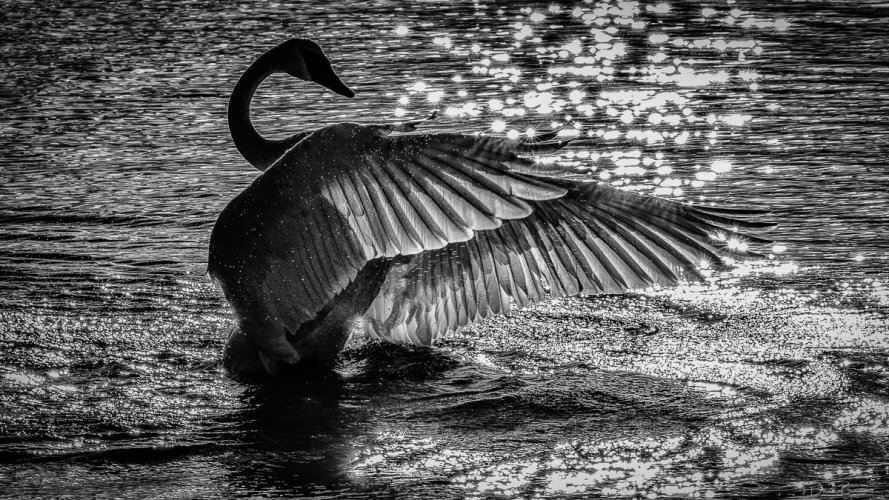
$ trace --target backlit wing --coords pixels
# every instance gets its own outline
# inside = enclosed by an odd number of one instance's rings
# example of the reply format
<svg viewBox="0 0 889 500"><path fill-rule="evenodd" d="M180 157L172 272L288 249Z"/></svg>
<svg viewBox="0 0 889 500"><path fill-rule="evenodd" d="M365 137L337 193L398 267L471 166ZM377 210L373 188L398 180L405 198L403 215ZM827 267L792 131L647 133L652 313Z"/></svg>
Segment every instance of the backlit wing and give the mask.
<svg viewBox="0 0 889 500"><path fill-rule="evenodd" d="M504 221L530 216L533 202L560 198L568 188L530 175L542 170L529 156L559 149L563 143L547 141L537 144L501 139L450 134L387 135L387 128L342 124L318 130L296 145L229 204L221 214L212 233L208 271L219 282L242 323L250 323L244 331L253 332L251 339L263 351L289 360L284 333L295 333L301 325L311 320L345 288L370 259L416 254L471 240L478 231L498 229Z"/></svg>
<svg viewBox="0 0 889 500"><path fill-rule="evenodd" d="M567 188L568 196L555 200L532 203L533 213L527 217L508 221L496 229L478 232L473 239L417 255L392 270L364 320L364 327L369 336L398 342L428 345L437 337L495 314L508 311L542 299L579 294L617 293L651 286L673 284L685 276L698 277L697 269L704 261L718 266L726 249L721 240L739 238L746 242L763 241L755 237L741 235L770 225L738 220L736 216L753 213L710 208L696 208L665 200L643 196L602 185L552 181Z"/></svg>

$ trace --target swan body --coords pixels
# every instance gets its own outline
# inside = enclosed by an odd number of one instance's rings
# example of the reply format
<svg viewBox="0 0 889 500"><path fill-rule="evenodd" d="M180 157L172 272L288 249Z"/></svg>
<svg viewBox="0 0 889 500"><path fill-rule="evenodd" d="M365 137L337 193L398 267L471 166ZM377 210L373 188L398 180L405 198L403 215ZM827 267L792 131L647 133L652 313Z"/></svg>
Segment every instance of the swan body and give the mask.
<svg viewBox="0 0 889 500"><path fill-rule="evenodd" d="M224 364L230 371L244 374L273 373L288 365L334 360L358 325L368 337L427 346L442 335L494 315L546 298L580 294L617 293L697 276L696 269L704 259L716 264L727 251L713 236L718 233L743 235L768 225L738 218L760 212L695 207L620 190L606 185L568 180L529 158L565 147L550 133L530 142L446 133L412 133L419 122L396 125L335 124L278 141L264 140L250 125L249 100L263 79L277 71L320 84L346 97L354 95L336 75L319 47L309 40L294 39L270 50L253 63L235 87L229 107L229 122L235 144L246 159L263 172L221 212L211 235L208 272L221 285L238 321L225 349ZM764 241L748 234L747 241Z"/></svg>

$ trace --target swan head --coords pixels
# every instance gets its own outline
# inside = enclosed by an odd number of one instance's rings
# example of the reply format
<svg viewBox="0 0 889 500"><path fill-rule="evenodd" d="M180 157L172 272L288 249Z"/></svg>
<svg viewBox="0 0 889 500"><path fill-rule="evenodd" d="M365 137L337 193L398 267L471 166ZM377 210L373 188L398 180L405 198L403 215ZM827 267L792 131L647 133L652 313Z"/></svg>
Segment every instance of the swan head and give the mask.
<svg viewBox="0 0 889 500"><path fill-rule="evenodd" d="M339 94L350 98L354 97L354 92L343 83L333 69L330 62L321 49L315 42L305 39L291 39L279 45L271 51L281 71L297 78L317 83Z"/></svg>

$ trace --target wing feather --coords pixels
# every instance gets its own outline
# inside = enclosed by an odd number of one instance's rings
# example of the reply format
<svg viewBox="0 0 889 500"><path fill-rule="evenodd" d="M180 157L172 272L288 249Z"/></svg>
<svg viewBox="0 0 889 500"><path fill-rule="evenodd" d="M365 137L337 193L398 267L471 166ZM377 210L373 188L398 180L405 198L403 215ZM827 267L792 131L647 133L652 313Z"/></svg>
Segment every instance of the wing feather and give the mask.
<svg viewBox="0 0 889 500"><path fill-rule="evenodd" d="M369 255L377 254L378 250L373 235L370 217L368 212L373 209L372 205L368 208L363 204L355 186L353 184L350 175L335 176L331 181L331 186L338 186L349 205L351 215L356 221L354 228L359 239L361 246L366 248L370 251Z"/></svg>
<svg viewBox="0 0 889 500"><path fill-rule="evenodd" d="M459 273L459 279L462 283L462 287L464 294L467 322L463 324L473 323L479 320L478 309L479 303L477 293L478 290L476 277L478 273L473 264L468 244L456 245L458 254L456 262L458 265L456 269L452 265L452 272Z"/></svg>
<svg viewBox="0 0 889 500"><path fill-rule="evenodd" d="M397 232L397 245L401 254L414 254L423 251L422 239L415 226L417 216L408 212L408 202L404 197L387 171L379 165L371 158L366 159L375 180L374 186L383 194L384 206L389 219Z"/></svg>
<svg viewBox="0 0 889 500"><path fill-rule="evenodd" d="M494 229L499 226L499 218L520 218L525 211L526 205L509 197L504 197L495 192L491 191L479 181L457 169L448 169L448 164L439 159L432 157L417 157L416 163L454 193L459 203L458 208L462 208L462 213L468 216L471 230Z"/></svg>
<svg viewBox="0 0 889 500"><path fill-rule="evenodd" d="M366 244L371 245L375 255L392 256L398 254L392 242L395 238L394 232L388 224L388 219L384 224L384 219L380 214L378 210L379 200L373 201L359 171L353 170L348 173L348 180L355 191L355 195L364 208L367 220L367 227L370 234L365 236ZM374 238L373 235L383 235L383 238Z"/></svg>
<svg viewBox="0 0 889 500"><path fill-rule="evenodd" d="M385 162L386 172L394 179L396 184L408 202L410 211L416 214L414 225L423 238L422 244L424 248L439 248L446 245L448 241L461 241L457 238L468 239L468 234L456 227L453 223L448 227L440 223L450 220L437 204L416 181L416 177L410 178L396 162Z"/></svg>
<svg viewBox="0 0 889 500"><path fill-rule="evenodd" d="M383 255L389 257L399 254L407 237L401 224L395 216L383 189L379 185L373 164L367 163L368 168L351 172L350 175L358 175L362 183L362 189L366 194L369 201L365 201L365 206L373 209L380 221L383 231L374 233L382 236L384 249Z"/></svg>

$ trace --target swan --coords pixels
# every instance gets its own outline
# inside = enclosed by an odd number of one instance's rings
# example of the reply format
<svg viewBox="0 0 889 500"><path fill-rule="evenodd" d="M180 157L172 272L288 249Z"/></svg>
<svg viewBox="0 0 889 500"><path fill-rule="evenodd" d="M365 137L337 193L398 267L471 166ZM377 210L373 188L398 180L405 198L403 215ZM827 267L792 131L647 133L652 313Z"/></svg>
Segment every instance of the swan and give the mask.
<svg viewBox="0 0 889 500"><path fill-rule="evenodd" d="M449 332L540 300L562 296L616 293L697 278L702 261L717 264L732 250L724 242L729 238L766 242L753 234L772 225L748 219L764 211L694 206L630 192L595 182L569 180L554 167L533 161L535 156L559 151L569 143L549 133L526 141L441 132L413 133L422 120L400 124L339 123L278 140L264 139L252 126L248 109L255 90L270 74L282 72L320 85L347 98L355 94L340 80L319 45L307 39L291 39L265 52L242 74L231 95L228 110L229 129L239 153L262 173L224 208L214 224L209 245L208 274L221 288L237 319L223 353L223 366L233 375L273 374L293 366L333 361L353 333L398 343L428 345Z"/></svg>

